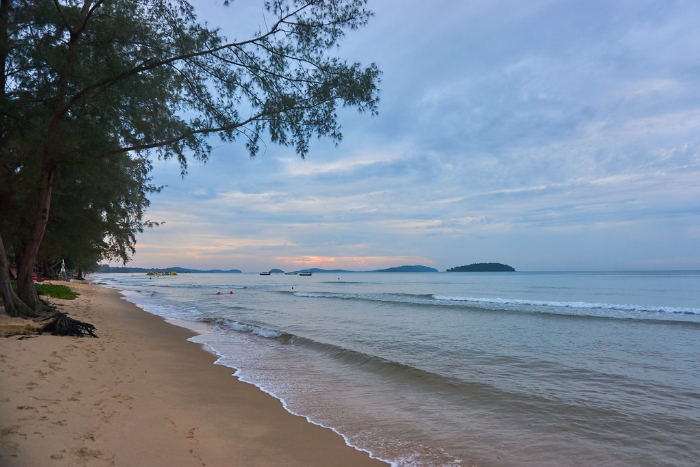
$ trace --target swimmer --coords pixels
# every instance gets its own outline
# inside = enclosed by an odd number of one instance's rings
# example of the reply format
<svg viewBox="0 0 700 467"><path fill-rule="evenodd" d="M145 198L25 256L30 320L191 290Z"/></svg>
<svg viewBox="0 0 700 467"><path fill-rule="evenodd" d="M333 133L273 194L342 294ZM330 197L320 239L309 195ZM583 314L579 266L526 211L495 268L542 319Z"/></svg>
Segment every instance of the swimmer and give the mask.
<svg viewBox="0 0 700 467"><path fill-rule="evenodd" d="M221 294L220 291L216 293L216 295L220 295Z"/></svg>

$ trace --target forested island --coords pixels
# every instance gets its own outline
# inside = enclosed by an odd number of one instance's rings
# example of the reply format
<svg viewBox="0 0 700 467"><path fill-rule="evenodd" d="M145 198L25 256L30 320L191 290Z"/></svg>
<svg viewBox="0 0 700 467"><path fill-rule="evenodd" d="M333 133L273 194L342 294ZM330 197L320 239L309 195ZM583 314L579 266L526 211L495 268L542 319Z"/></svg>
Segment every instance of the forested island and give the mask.
<svg viewBox="0 0 700 467"><path fill-rule="evenodd" d="M420 265L404 265L397 267L392 267L385 269L381 269L373 272L438 272L437 269Z"/></svg>
<svg viewBox="0 0 700 467"><path fill-rule="evenodd" d="M469 265L455 267L450 269L447 269L446 272L515 272L516 270L511 266L499 263L474 263Z"/></svg>
<svg viewBox="0 0 700 467"><path fill-rule="evenodd" d="M392 267L384 269L365 271L357 271L337 269L329 270L318 268L313 268L303 269L295 272L329 273L349 273L372 272L438 272L438 270L436 269L420 265L402 265L404 266Z"/></svg>

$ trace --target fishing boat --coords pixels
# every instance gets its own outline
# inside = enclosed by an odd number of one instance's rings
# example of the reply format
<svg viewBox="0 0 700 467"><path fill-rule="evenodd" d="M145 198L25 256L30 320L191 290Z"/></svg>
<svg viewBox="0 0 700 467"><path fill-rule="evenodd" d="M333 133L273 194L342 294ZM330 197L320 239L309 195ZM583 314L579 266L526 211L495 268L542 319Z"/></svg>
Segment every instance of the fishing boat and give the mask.
<svg viewBox="0 0 700 467"><path fill-rule="evenodd" d="M298 275L298 272L286 272L285 275Z"/></svg>
<svg viewBox="0 0 700 467"><path fill-rule="evenodd" d="M312 276L312 272L302 272L298 274L301 276Z"/></svg>
<svg viewBox="0 0 700 467"><path fill-rule="evenodd" d="M271 273L269 272L261 272L260 275L271 275Z"/></svg>

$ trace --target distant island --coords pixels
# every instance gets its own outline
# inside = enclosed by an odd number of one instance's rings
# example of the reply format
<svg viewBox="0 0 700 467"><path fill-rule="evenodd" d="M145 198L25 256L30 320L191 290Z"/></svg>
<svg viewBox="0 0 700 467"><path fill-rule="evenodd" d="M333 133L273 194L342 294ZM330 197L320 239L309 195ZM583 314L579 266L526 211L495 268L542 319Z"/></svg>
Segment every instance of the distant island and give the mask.
<svg viewBox="0 0 700 467"><path fill-rule="evenodd" d="M343 273L362 272L360 271L354 271L338 269L329 270L318 268L309 268L307 269L303 269L295 271L294 272L300 273L304 272L321 273Z"/></svg>
<svg viewBox="0 0 700 467"><path fill-rule="evenodd" d="M179 267L165 268L154 268L122 267L112 267L108 265L99 265L95 272L100 273L146 273L150 271L157 273L168 273L172 271L179 273L242 273L242 271L237 269L225 270L221 270L217 269L213 270L198 270Z"/></svg>
<svg viewBox="0 0 700 467"><path fill-rule="evenodd" d="M446 272L515 272L515 269L511 266L499 263L473 263L473 264L451 268L446 270Z"/></svg>
<svg viewBox="0 0 700 467"><path fill-rule="evenodd" d="M299 270L295 272L330 273L350 273L373 272L440 272L436 269L420 265L405 265L403 266L393 267L384 269L365 271L357 271L337 269L329 270L318 268L312 268Z"/></svg>
<svg viewBox="0 0 700 467"><path fill-rule="evenodd" d="M152 272L161 274L170 272L183 273L242 273L242 271L237 269L225 270L213 269L215 270L201 270L178 267L164 268L115 267L107 265L99 265L95 272L100 273L143 273ZM331 269L311 268L298 270L293 272L300 273L304 272L319 273L350 273L373 272L439 272L437 269L420 265L402 265L404 266L392 267L384 269L364 271L357 271L338 269ZM272 274L284 274L283 270L275 268L268 271Z"/></svg>
<svg viewBox="0 0 700 467"><path fill-rule="evenodd" d="M439 272L437 269L420 265L402 265L404 266L394 267L373 271L374 272Z"/></svg>

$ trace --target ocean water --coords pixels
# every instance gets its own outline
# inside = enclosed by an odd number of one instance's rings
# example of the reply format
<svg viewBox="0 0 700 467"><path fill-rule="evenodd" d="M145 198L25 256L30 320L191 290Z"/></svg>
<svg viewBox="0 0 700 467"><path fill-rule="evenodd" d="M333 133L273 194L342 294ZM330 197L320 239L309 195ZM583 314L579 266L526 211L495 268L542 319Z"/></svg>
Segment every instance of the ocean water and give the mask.
<svg viewBox="0 0 700 467"><path fill-rule="evenodd" d="M184 274L168 278L126 274L96 274L98 283L122 290L126 299L153 313L200 332L193 340L208 346L220 357L218 363L233 368L237 377L282 400L287 410L340 433L348 444L396 466L488 465L492 466L700 466L700 272L513 273L316 273L312 277L246 274Z"/></svg>

